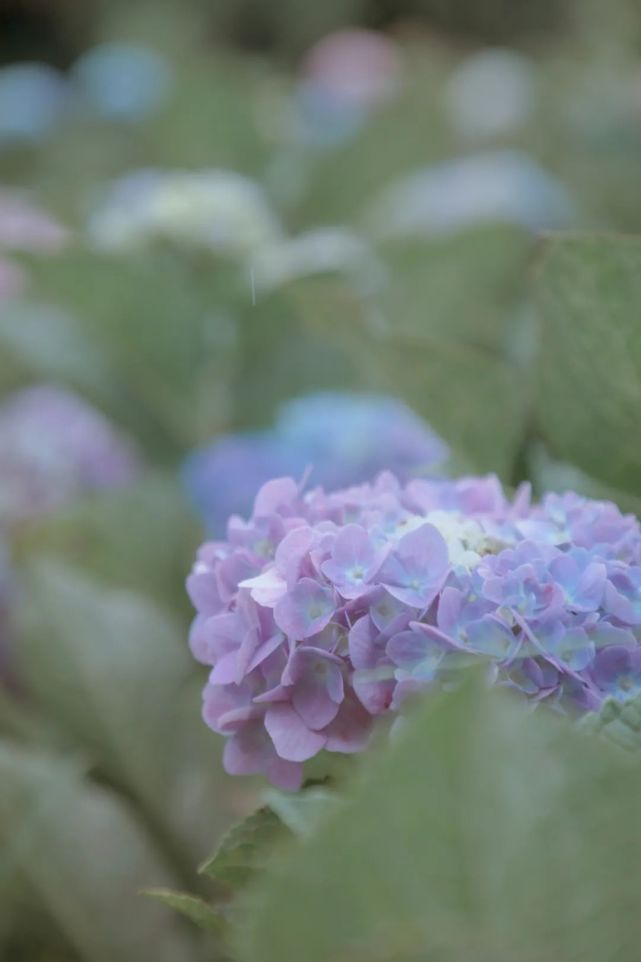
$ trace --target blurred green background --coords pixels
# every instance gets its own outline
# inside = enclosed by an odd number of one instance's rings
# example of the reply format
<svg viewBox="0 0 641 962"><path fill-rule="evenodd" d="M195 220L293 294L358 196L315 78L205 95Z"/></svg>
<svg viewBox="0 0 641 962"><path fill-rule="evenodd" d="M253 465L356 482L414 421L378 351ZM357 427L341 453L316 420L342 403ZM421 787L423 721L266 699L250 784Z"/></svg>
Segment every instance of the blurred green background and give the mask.
<svg viewBox="0 0 641 962"><path fill-rule="evenodd" d="M641 245L631 237L604 242L602 233L641 233L641 6L634 0L609 5L577 0L460 0L333 0L316 6L239 0L126 3L110 0L1 0L0 17L0 534L2 548L0 742L0 957L15 962L210 959L212 950L186 923L133 892L158 885L202 889L194 868L230 821L253 808L260 786L223 776L218 741L199 720L202 671L192 664L186 642L191 614L182 584L204 531L180 472L188 453L220 436L269 428L282 402L315 391L366 391L399 397L449 444L451 469L498 473L509 487L528 477L537 489L568 485L636 509L641 497L641 461L637 445L641 363L638 316ZM130 478L114 487L68 479L76 452L108 429L134 452ZM20 421L12 407L18 391L44 384L70 392L95 412L73 444L64 413L57 421L45 394L32 420Z"/></svg>

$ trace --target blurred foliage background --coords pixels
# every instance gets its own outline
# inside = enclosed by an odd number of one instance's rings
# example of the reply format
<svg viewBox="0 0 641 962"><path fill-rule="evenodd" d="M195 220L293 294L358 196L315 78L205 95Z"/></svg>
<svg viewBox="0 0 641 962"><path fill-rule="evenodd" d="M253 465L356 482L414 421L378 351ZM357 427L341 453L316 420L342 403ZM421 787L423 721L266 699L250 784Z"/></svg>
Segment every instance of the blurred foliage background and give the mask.
<svg viewBox="0 0 641 962"><path fill-rule="evenodd" d="M641 350L638 321L641 243L630 236L641 231L641 8L635 0L606 5L576 0L460 0L335 0L315 5L237 1L1 0L0 21L0 644L3 684L0 690L0 956L12 962L55 962L211 958L212 949L187 924L133 893L156 885L200 889L194 867L232 819L252 809L259 788L223 776L217 741L199 720L201 673L191 663L186 644L191 611L182 586L204 526L192 505L182 466L189 453L223 435L268 430L284 401L317 391L390 393L422 416L451 448L451 468L497 472L510 486L528 477L537 490L568 485L636 509L641 493L638 441ZM83 412L80 428L45 392L22 421L23 391L40 386L71 393ZM118 437L129 453L113 486L104 479ZM80 462L103 436L97 481Z"/></svg>

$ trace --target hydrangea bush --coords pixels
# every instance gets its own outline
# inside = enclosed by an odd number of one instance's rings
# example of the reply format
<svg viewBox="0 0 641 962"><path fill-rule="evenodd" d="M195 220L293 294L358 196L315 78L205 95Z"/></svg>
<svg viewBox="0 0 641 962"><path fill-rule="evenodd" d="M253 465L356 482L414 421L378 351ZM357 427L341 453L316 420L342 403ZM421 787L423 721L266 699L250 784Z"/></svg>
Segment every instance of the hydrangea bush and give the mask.
<svg viewBox="0 0 641 962"><path fill-rule="evenodd" d="M327 493L320 487L305 494L292 478L271 480L258 492L250 520L230 518L226 541L203 544L187 585L197 612L189 639L195 659L213 668L204 691L204 721L227 739L223 762L233 774L265 773L276 785L295 790L302 782L304 762L322 751L355 753L365 747L374 717L397 712L410 694L453 684L459 668L482 659L493 682L515 689L534 703L543 701L567 713L597 710L608 694L622 700L641 691L641 530L636 519L608 502L589 500L572 493L546 495L540 504L534 504L526 484L510 499L495 476L463 478L455 481L414 479L403 486L392 474L382 473L373 483Z"/></svg>

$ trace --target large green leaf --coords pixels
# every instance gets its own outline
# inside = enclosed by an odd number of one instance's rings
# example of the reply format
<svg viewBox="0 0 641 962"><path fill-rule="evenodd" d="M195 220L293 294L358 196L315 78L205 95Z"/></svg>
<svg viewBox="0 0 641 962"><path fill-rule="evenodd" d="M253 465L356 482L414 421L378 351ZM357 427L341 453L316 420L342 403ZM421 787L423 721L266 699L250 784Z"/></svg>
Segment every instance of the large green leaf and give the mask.
<svg viewBox="0 0 641 962"><path fill-rule="evenodd" d="M641 423L641 240L614 236L573 236L548 239L536 283L543 330L537 406L541 430L555 453L564 460L572 461L591 475L624 490L638 493L641 487L641 448L637 442Z"/></svg>
<svg viewBox="0 0 641 962"><path fill-rule="evenodd" d="M81 392L112 417L140 436L158 445L159 427L153 416L135 400L135 387L128 383L119 367L93 335L87 324L79 318L47 305L27 302L15 302L5 305L0 313L0 352L4 363L10 362L12 368L20 371L22 379L33 378L64 383ZM43 270L52 270L52 265L48 262L47 268L41 266ZM3 385L14 386L3 378Z"/></svg>
<svg viewBox="0 0 641 962"><path fill-rule="evenodd" d="M641 769L610 744L572 731L570 722L539 711L534 714L508 695L478 685L433 697L392 743L371 759L347 794L346 804L322 822L312 836L277 855L243 900L238 931L239 959L248 962L362 962L416 962L430 959L448 962L628 962L639 955L641 837L635 829L641 789Z"/></svg>
<svg viewBox="0 0 641 962"><path fill-rule="evenodd" d="M400 397L418 412L461 454L479 471L494 471L508 478L525 429L527 387L515 369L487 352L460 342L426 336L414 337L389 334L369 341L364 347L364 354L367 359L371 386L379 390L386 390Z"/></svg>
<svg viewBox="0 0 641 962"><path fill-rule="evenodd" d="M29 565L19 620L23 627L19 644L24 681L39 704L90 756L96 768L134 796L149 821L188 874L192 863L224 819L223 798L215 809L210 800L215 795L218 746L198 717L198 694L183 632L168 612L139 595L92 582L76 570L54 562L38 561Z"/></svg>
<svg viewBox="0 0 641 962"><path fill-rule="evenodd" d="M106 492L84 498L52 514L33 521L21 530L17 539L19 555L26 556L35 552L60 555L67 561L81 565L85 572L124 587L154 595L161 600L187 612L189 603L184 586L185 573L189 568L197 544L199 527L188 509L175 477L149 472L139 482L124 489Z"/></svg>
<svg viewBox="0 0 641 962"><path fill-rule="evenodd" d="M318 152L308 159L304 171L308 180L296 214L299 222L323 224L353 222L371 202L373 196L395 178L403 176L414 169L417 163L426 164L442 160L451 154L454 144L442 106L441 89L444 61L437 49L433 47L427 57L419 55L414 60L415 74L412 83L407 85L371 116L354 137L348 137L333 150Z"/></svg>
<svg viewBox="0 0 641 962"><path fill-rule="evenodd" d="M23 880L85 962L136 962L151 957L160 962L197 959L193 943L161 909L139 898L138 889L151 884L172 884L173 876L121 801L110 791L85 781L78 767L62 757L30 752L0 741L0 894L5 887L12 891L19 880Z"/></svg>
<svg viewBox="0 0 641 962"><path fill-rule="evenodd" d="M425 334L464 340L469 343L501 350L510 327L516 320L525 289L525 271L531 246L526 234L514 228L502 227L486 227L455 233L446 237L405 240L386 244L381 251L388 268L387 282L381 294L382 309L394 331L419 336Z"/></svg>
<svg viewBox="0 0 641 962"><path fill-rule="evenodd" d="M336 390L357 387L361 379L362 363L349 328L359 304L345 279L330 276L300 279L273 293L259 295L255 303L243 310L239 326L239 349L234 385L234 412L237 426L248 427L271 422L278 404L290 397L316 390Z"/></svg>
<svg viewBox="0 0 641 962"><path fill-rule="evenodd" d="M116 372L125 389L134 398L134 413L161 424L168 449L192 445L220 426L221 389L229 362L228 300L236 285L236 271L206 259L203 264L166 249L120 256L73 248L53 259L34 261L30 266L38 294L79 318L84 336Z"/></svg>

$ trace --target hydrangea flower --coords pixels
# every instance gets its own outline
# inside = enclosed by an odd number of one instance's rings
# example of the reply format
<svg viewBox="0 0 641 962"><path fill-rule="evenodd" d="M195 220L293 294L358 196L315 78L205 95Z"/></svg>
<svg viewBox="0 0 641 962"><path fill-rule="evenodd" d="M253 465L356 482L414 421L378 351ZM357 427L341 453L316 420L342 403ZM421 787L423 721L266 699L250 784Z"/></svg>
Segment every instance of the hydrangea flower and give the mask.
<svg viewBox="0 0 641 962"><path fill-rule="evenodd" d="M39 208L18 193L0 189L0 300L18 297L23 293L27 285L27 273L21 266L5 255L5 252L26 251L44 255L53 254L62 249L69 239L69 232L60 224Z"/></svg>
<svg viewBox="0 0 641 962"><path fill-rule="evenodd" d="M447 161L407 175L383 190L370 211L371 228L380 238L437 236L480 226L503 224L534 231L572 226L576 219L576 211L569 191L557 178L540 166L536 160L524 152L514 149L499 149L479 152Z"/></svg>
<svg viewBox="0 0 641 962"><path fill-rule="evenodd" d="M170 95L173 84L173 73L167 58L152 48L141 44L128 42L110 42L100 44L83 54L73 66L73 76L82 96L90 107L105 118L112 120L137 122L157 112L165 103Z"/></svg>
<svg viewBox="0 0 641 962"><path fill-rule="evenodd" d="M0 68L0 147L33 146L48 136L64 113L68 98L68 85L62 73L47 64L35 62L11 64Z"/></svg>
<svg viewBox="0 0 641 962"><path fill-rule="evenodd" d="M219 169L183 170L144 169L135 171L116 181L108 192L103 203L95 209L89 220L88 229L91 241L100 249L119 251L137 250L157 241L208 251L223 257L242 258L280 237L281 228L259 184L236 172Z"/></svg>
<svg viewBox="0 0 641 962"><path fill-rule="evenodd" d="M525 55L512 50L496 48L483 50L465 58L449 79L445 93L445 98L451 122L456 131L466 138L473 139L504 137L512 134L529 121L536 103L537 85L536 67Z"/></svg>
<svg viewBox="0 0 641 962"><path fill-rule="evenodd" d="M121 486L135 479L140 469L140 460L133 444L125 438L95 409L79 397L63 389L49 385L35 385L21 390L11 395L0 404L0 530L41 512L53 509L81 493Z"/></svg>
<svg viewBox="0 0 641 962"><path fill-rule="evenodd" d="M391 473L382 473L373 482L329 492L320 487L306 491L290 477L270 481L259 490L250 519L230 518L226 539L202 545L187 586L197 612L189 639L194 658L211 668L202 709L207 724L228 739L223 760L229 773L263 773L275 783L291 790L301 783L304 763L321 751L354 752L364 748L376 717L396 715L410 695L454 684L462 667L479 662L497 685L511 688L534 704L543 701L570 715L598 709L606 697L624 700L641 691L641 525L611 503L586 499L573 493L547 495L536 505L526 484L510 499L495 476L451 480L415 479L402 483Z"/></svg>
<svg viewBox="0 0 641 962"><path fill-rule="evenodd" d="M223 437L190 455L183 468L183 478L189 495L210 533L220 534L230 514L248 512L256 489L276 474L300 476L311 466L312 480L329 488L364 482L369 477L391 466L405 479L434 467L446 459L449 450L421 418L396 399L382 395L354 394L324 392L290 400L280 408L273 429L262 432L248 432Z"/></svg>
<svg viewBox="0 0 641 962"><path fill-rule="evenodd" d="M0 190L0 248L4 250L37 252L43 254L54 253L62 249L69 240L69 231L50 216L19 193Z"/></svg>
<svg viewBox="0 0 641 962"><path fill-rule="evenodd" d="M297 88L295 100L297 132L301 140L308 145L327 148L340 145L356 134L372 110L389 100L398 86L400 71L400 58L395 44L378 32L362 29L345 29L329 34L316 43L308 52L303 63L302 78Z"/></svg>

